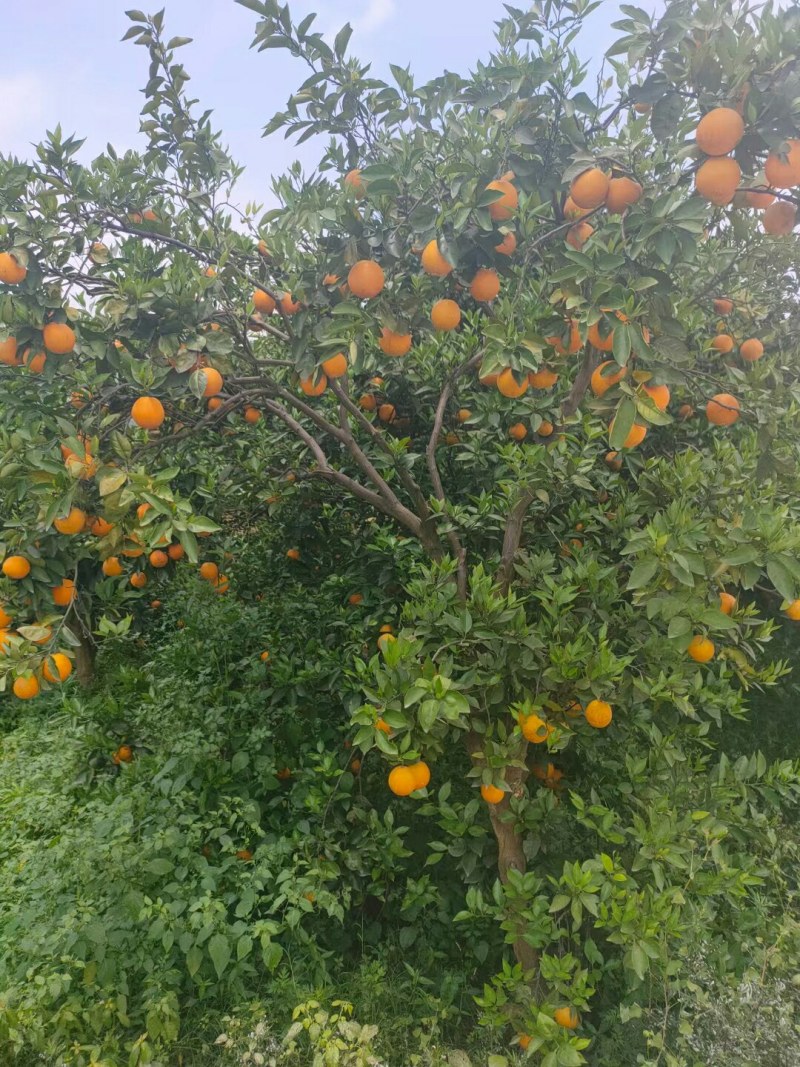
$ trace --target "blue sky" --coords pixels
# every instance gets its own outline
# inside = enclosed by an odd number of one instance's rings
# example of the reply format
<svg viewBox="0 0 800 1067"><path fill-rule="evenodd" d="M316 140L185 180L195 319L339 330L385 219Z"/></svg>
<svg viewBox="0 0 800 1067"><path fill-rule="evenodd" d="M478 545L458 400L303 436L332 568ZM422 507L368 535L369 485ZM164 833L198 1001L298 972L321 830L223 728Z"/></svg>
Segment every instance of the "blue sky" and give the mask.
<svg viewBox="0 0 800 1067"><path fill-rule="evenodd" d="M205 107L214 108L215 126L222 128L234 157L248 168L236 198L268 201L269 176L282 172L295 157L313 164L314 150L309 145L297 150L279 134L264 141L261 128L305 76L305 68L282 51L257 52L248 50L257 16L230 0L96 0L35 0L17 4L3 15L3 67L0 80L0 151L28 157L33 143L60 122L65 131L87 138L86 152L97 155L109 141L119 150L139 145L138 122L147 67L145 50L119 40L130 24L123 12L134 5L151 12L166 7L165 25L168 32L192 37L194 42L179 53L192 78L189 88ZM498 0L296 0L290 4L295 21L312 10L318 12L318 29L334 32L348 20L355 27L350 49L363 59L369 59L378 74L388 71L388 63L410 64L418 80L436 75L445 68L464 72L492 49L494 22L506 13ZM589 20L580 50L593 65L617 33L609 25L620 16L617 0L604 0ZM640 5L651 9L655 0Z"/></svg>

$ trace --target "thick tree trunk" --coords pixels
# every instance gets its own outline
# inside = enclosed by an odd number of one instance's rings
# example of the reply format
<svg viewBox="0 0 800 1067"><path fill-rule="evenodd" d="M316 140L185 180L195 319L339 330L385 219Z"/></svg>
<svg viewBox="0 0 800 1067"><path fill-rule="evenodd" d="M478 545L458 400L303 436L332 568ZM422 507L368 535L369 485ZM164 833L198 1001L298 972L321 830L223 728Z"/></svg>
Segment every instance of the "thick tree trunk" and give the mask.
<svg viewBox="0 0 800 1067"><path fill-rule="evenodd" d="M75 673L79 684L84 688L89 688L93 684L95 675L95 663L97 647L92 635L82 619L76 613L74 630L81 643L75 648Z"/></svg>

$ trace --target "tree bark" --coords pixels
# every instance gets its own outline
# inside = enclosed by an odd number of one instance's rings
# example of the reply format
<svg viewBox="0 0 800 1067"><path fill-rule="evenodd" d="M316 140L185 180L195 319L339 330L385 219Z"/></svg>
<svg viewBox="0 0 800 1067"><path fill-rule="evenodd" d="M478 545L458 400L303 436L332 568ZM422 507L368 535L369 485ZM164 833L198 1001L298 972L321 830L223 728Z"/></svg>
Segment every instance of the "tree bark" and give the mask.
<svg viewBox="0 0 800 1067"><path fill-rule="evenodd" d="M86 627L82 619L76 617L75 633L81 643L75 649L75 673L77 681L82 688L90 688L94 681L95 675L95 665L97 646L91 634Z"/></svg>

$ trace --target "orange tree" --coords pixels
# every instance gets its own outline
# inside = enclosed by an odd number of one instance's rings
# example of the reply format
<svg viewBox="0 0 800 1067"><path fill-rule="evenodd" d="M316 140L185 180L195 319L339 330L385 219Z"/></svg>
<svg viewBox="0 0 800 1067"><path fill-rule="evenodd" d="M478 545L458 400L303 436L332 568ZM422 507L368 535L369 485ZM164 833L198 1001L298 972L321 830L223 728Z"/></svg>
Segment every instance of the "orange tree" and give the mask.
<svg viewBox="0 0 800 1067"><path fill-rule="evenodd" d="M761 876L758 846L726 845L741 794L766 805L753 772L712 761L728 716L743 714L748 687L773 683L785 669L763 657L780 612L798 618L797 442L795 219L800 181L799 30L790 13L753 13L733 3L674 3L658 21L630 6L607 60L614 74L589 93L573 44L586 5L548 2L530 13L508 5L492 56L468 78L449 73L422 86L398 66L386 84L348 54L349 27L330 43L272 0L239 0L258 15L255 46L287 49L307 66L309 76L265 130L329 138L316 173L275 179L276 209L233 208L230 189L239 175L206 113L197 116L176 51L188 40L163 37L162 17L132 12L129 34L151 57L142 127L147 150L78 163L80 142L52 133L29 165L3 159L0 174L6 528L3 597L8 621L51 624L43 609L62 578L89 585L109 558L148 552L143 585L173 543L197 561L196 535L214 527L196 513L202 470L185 496L180 485L190 461L230 453L230 434L269 435L274 472L326 485L379 518L385 545L414 546L417 571L407 588L402 628L379 636L379 654L353 664L365 688L353 742L386 756L390 793L415 801L442 829L428 862L449 861L470 885L461 923L498 922L515 955L480 998L485 1022L514 1025L518 1044L551 1064L577 1064L602 1018L580 1018L621 966L629 1017L655 983L686 983L676 946L692 923L719 937ZM46 632L6 633L5 680L26 697L48 683ZM484 818L495 836L498 883L486 892ZM770 783L773 798L797 787L788 765ZM83 529L86 513L109 524L97 538ZM303 546L286 542L288 560L309 567ZM119 601L125 570L103 595Z"/></svg>

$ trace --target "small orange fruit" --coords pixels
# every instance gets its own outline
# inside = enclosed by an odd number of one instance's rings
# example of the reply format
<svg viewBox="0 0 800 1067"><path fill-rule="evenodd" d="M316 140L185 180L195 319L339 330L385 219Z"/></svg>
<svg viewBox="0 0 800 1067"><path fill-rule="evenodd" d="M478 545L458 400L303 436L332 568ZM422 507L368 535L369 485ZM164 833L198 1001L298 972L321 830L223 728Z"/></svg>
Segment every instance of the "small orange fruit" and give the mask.
<svg viewBox="0 0 800 1067"><path fill-rule="evenodd" d="M437 240L435 239L427 244L423 250L421 256L421 264L425 272L433 276L440 277L446 276L452 272L453 266L444 256L439 249Z"/></svg>
<svg viewBox="0 0 800 1067"><path fill-rule="evenodd" d="M13 684L13 692L16 697L22 700L27 700L35 698L40 693L40 684L36 677L31 674L16 677Z"/></svg>
<svg viewBox="0 0 800 1067"><path fill-rule="evenodd" d="M520 721L521 730L523 735L528 742L535 744L540 744L546 742L549 736L555 728L549 724L536 714L531 714Z"/></svg>
<svg viewBox="0 0 800 1067"><path fill-rule="evenodd" d="M732 158L724 156L719 158L709 158L698 169L695 176L695 188L699 194L717 206L722 206L731 202L740 183L741 177L741 171L737 162Z"/></svg>
<svg viewBox="0 0 800 1067"><path fill-rule="evenodd" d="M508 433L509 437L518 442L524 440L528 433L527 427L523 423L519 422L514 424L509 428Z"/></svg>
<svg viewBox="0 0 800 1067"><path fill-rule="evenodd" d="M145 396L137 399L131 407L131 417L138 426L149 430L156 429L161 426L165 418L165 413L163 405L156 397Z"/></svg>
<svg viewBox="0 0 800 1067"><path fill-rule="evenodd" d="M744 122L741 115L734 109L726 107L718 107L706 113L700 121L695 132L696 145L708 156L724 156L731 152L738 144L744 133Z"/></svg>
<svg viewBox="0 0 800 1067"><path fill-rule="evenodd" d="M758 210L764 210L775 202L775 196L771 193L757 189L748 189L745 193L745 201L748 207Z"/></svg>
<svg viewBox="0 0 800 1067"><path fill-rule="evenodd" d="M273 314L276 308L276 301L270 294L260 289L256 289L253 294L252 300L256 310L263 314L269 315Z"/></svg>
<svg viewBox="0 0 800 1067"><path fill-rule="evenodd" d="M118 576L122 574L122 567L119 560L116 556L106 558L102 565L102 571L105 576Z"/></svg>
<svg viewBox="0 0 800 1067"><path fill-rule="evenodd" d="M600 351L612 352L613 346L613 341L614 331L612 327L610 330L604 322L603 327L604 333L601 334L601 319L599 321L590 326L587 332L587 341Z"/></svg>
<svg viewBox="0 0 800 1067"><path fill-rule="evenodd" d="M760 359L764 353L764 347L762 342L754 338L745 340L740 346L739 353L746 362L754 362Z"/></svg>
<svg viewBox="0 0 800 1067"><path fill-rule="evenodd" d="M431 773L427 764L423 760L411 765L410 769L415 779L416 784L414 788L418 789L425 788L429 784L431 777Z"/></svg>
<svg viewBox="0 0 800 1067"><path fill-rule="evenodd" d="M70 605L78 594L73 579L64 578L59 586L53 587L51 594L54 604L61 607L66 607Z"/></svg>
<svg viewBox="0 0 800 1067"><path fill-rule="evenodd" d="M457 413L457 419L461 424L467 421L472 417L472 413L469 409L465 408L460 408Z"/></svg>
<svg viewBox="0 0 800 1067"><path fill-rule="evenodd" d="M102 517L97 517L90 523L90 530L93 535L99 537L103 537L110 533L114 526Z"/></svg>
<svg viewBox="0 0 800 1067"><path fill-rule="evenodd" d="M205 382L203 396L207 398L216 396L222 391L223 385L223 378L219 371L212 367L205 367L200 371L204 376Z"/></svg>
<svg viewBox="0 0 800 1067"><path fill-rule="evenodd" d="M0 363L9 366L20 366L20 361L17 354L18 348L16 338L10 337L0 343Z"/></svg>
<svg viewBox="0 0 800 1067"><path fill-rule="evenodd" d="M552 422L545 419L540 424L537 431L538 434L543 437L548 437L552 435L554 431L554 426Z"/></svg>
<svg viewBox="0 0 800 1067"><path fill-rule="evenodd" d="M150 565L157 569L161 569L167 566L169 561L169 557L167 553L160 550L155 550L150 553L149 559Z"/></svg>
<svg viewBox="0 0 800 1067"><path fill-rule="evenodd" d="M800 599L790 602L785 611L785 613L788 618L793 621L800 621Z"/></svg>
<svg viewBox="0 0 800 1067"><path fill-rule="evenodd" d="M55 323L49 323L43 329L43 340L46 349L55 354L67 354L74 349L76 338L75 332L67 324Z"/></svg>
<svg viewBox="0 0 800 1067"><path fill-rule="evenodd" d="M375 722L374 726L377 730L386 734L391 734L392 729L383 719L379 717Z"/></svg>
<svg viewBox="0 0 800 1067"><path fill-rule="evenodd" d="M670 400L671 394L667 385L649 385L645 384L644 389L656 407L661 411L666 411Z"/></svg>
<svg viewBox="0 0 800 1067"><path fill-rule="evenodd" d="M580 1017L576 1009L571 1005L557 1008L553 1016L556 1023L566 1029L573 1029L577 1028L580 1022Z"/></svg>
<svg viewBox="0 0 800 1067"><path fill-rule="evenodd" d="M344 177L343 184L347 190L354 194L357 199L363 198L366 194L366 186L361 176L361 171L357 168L352 168Z"/></svg>
<svg viewBox="0 0 800 1067"><path fill-rule="evenodd" d="M378 416L381 421L388 422L393 422L396 416L396 410L393 404L385 403L378 407Z"/></svg>
<svg viewBox="0 0 800 1067"><path fill-rule="evenodd" d="M262 414L259 409L249 405L244 408L243 416L246 422L251 425L257 424L262 419Z"/></svg>
<svg viewBox="0 0 800 1067"><path fill-rule="evenodd" d="M348 598L348 603L352 606L357 606L363 602L363 594L359 593L351 593Z"/></svg>
<svg viewBox="0 0 800 1067"><path fill-rule="evenodd" d="M301 304L299 301L295 301L292 294L286 291L280 298L280 306L283 313L287 316L292 316L298 313L301 308Z"/></svg>
<svg viewBox="0 0 800 1067"><path fill-rule="evenodd" d="M453 299L442 299L435 302L432 308L430 317L433 326L436 331L443 332L447 332L457 328L461 319L461 312L458 304Z"/></svg>
<svg viewBox="0 0 800 1067"><path fill-rule="evenodd" d="M301 380L300 385L301 390L306 396L315 397L321 396L327 388L328 380L324 373L320 373L316 379L312 376Z"/></svg>
<svg viewBox="0 0 800 1067"><path fill-rule="evenodd" d="M488 804L497 804L501 802L505 795L503 790L491 784L487 785L481 785L480 792L482 797Z"/></svg>
<svg viewBox="0 0 800 1067"><path fill-rule="evenodd" d="M35 374L39 374L43 372L46 364L46 355L43 351L33 354L32 349L27 349L22 358L23 365L27 368L30 373Z"/></svg>
<svg viewBox="0 0 800 1067"><path fill-rule="evenodd" d="M702 635L694 635L687 648L687 653L691 659L699 663L704 663L708 662L714 657L715 651L715 647L712 641Z"/></svg>
<svg viewBox="0 0 800 1067"><path fill-rule="evenodd" d="M72 672L72 662L64 653L56 652L46 659L43 666L43 675L46 680L51 683L56 684L66 681Z"/></svg>
<svg viewBox="0 0 800 1067"><path fill-rule="evenodd" d="M170 545L167 550L168 558L174 561L178 561L184 558L185 554L185 550L181 544L177 543Z"/></svg>
<svg viewBox="0 0 800 1067"><path fill-rule="evenodd" d="M719 610L726 615L730 615L735 608L737 602L735 596L723 590L719 595Z"/></svg>
<svg viewBox="0 0 800 1067"><path fill-rule="evenodd" d="M787 144L787 150L785 160L779 153L770 153L767 159L765 167L765 175L768 183L771 187L779 189L790 189L800 184L800 140L789 140Z"/></svg>
<svg viewBox="0 0 800 1067"><path fill-rule="evenodd" d="M148 580L146 574L143 572L136 572L131 575L129 580L131 585L136 589L141 589L145 587Z"/></svg>
<svg viewBox="0 0 800 1067"><path fill-rule="evenodd" d="M590 386L594 396L601 397L611 388L625 377L627 373L627 367L621 367L613 360L608 360L601 363L591 375Z"/></svg>
<svg viewBox="0 0 800 1067"><path fill-rule="evenodd" d="M501 179L490 182L485 188L502 193L501 197L493 201L488 208L491 218L495 221L505 221L511 218L518 206L519 196L517 189L510 181Z"/></svg>
<svg viewBox="0 0 800 1067"><path fill-rule="evenodd" d="M740 404L735 396L725 393L720 393L713 396L706 405L706 417L710 423L720 426L731 426L738 420L740 413Z"/></svg>
<svg viewBox="0 0 800 1067"><path fill-rule="evenodd" d="M358 403L362 410L367 411L375 411L377 407L377 399L371 394L364 394L359 399Z"/></svg>
<svg viewBox="0 0 800 1067"><path fill-rule="evenodd" d="M603 204L607 197L609 185L609 176L599 168L593 167L584 171L573 180L570 187L570 196L578 207L591 210Z"/></svg>
<svg viewBox="0 0 800 1067"><path fill-rule="evenodd" d="M322 369L329 379L336 379L346 375L348 368L348 362L344 353L340 352L322 362Z"/></svg>
<svg viewBox="0 0 800 1067"><path fill-rule="evenodd" d="M517 240L516 235L512 232L508 232L503 238L501 242L495 246L495 253L511 257L517 249Z"/></svg>
<svg viewBox="0 0 800 1067"><path fill-rule="evenodd" d="M559 375L555 372L548 368L542 368L537 371L529 373L528 378L530 385L539 389L547 389L552 387L558 381Z"/></svg>
<svg viewBox="0 0 800 1067"><path fill-rule="evenodd" d="M565 237L566 243L579 252L594 233L594 229L589 223L581 222L570 227Z"/></svg>
<svg viewBox="0 0 800 1067"><path fill-rule="evenodd" d="M387 355L394 357L401 357L406 355L410 349L412 344L412 337L410 333L403 333L395 332L385 327L381 330L381 336L378 343L382 351Z"/></svg>
<svg viewBox="0 0 800 1067"><path fill-rule="evenodd" d="M713 308L716 314L724 317L730 315L734 309L734 304L732 300L720 297L713 300Z"/></svg>
<svg viewBox="0 0 800 1067"><path fill-rule="evenodd" d="M592 727L601 729L606 727L611 723L613 715L612 705L605 701L596 699L589 702L585 708L584 713L586 720Z"/></svg>
<svg viewBox="0 0 800 1067"><path fill-rule="evenodd" d="M727 334L718 334L713 339L710 346L722 354L727 354L733 350L735 343L733 338Z"/></svg>
<svg viewBox="0 0 800 1067"><path fill-rule="evenodd" d="M200 565L199 572L201 577L206 580L215 583L219 576L219 570L217 564L211 561L206 561Z"/></svg>
<svg viewBox="0 0 800 1067"><path fill-rule="evenodd" d="M0 282L11 285L18 284L23 281L27 273L27 268L11 253L3 251L0 255Z"/></svg>
<svg viewBox="0 0 800 1067"><path fill-rule="evenodd" d="M71 536L81 532L84 528L86 524L86 513L78 507L72 507L67 515L62 518L55 519L53 525L60 533Z"/></svg>
<svg viewBox="0 0 800 1067"><path fill-rule="evenodd" d="M253 854L251 850L247 849L241 849L236 851L235 856L238 860L245 862L250 862L253 858Z"/></svg>
<svg viewBox="0 0 800 1067"><path fill-rule="evenodd" d="M762 224L765 232L772 235L787 235L791 233L796 223L796 208L791 204L785 201L777 201L766 208L762 217Z"/></svg>
<svg viewBox="0 0 800 1067"><path fill-rule="evenodd" d="M347 284L354 296L364 299L371 299L378 295L383 289L385 282L384 271L378 263L372 260L359 260L351 268L348 274Z"/></svg>
<svg viewBox="0 0 800 1067"><path fill-rule="evenodd" d="M618 178L612 178L609 183L605 204L607 211L612 214L622 214L631 206L638 202L643 193L642 186L636 181L626 176Z"/></svg>
<svg viewBox="0 0 800 1067"><path fill-rule="evenodd" d="M389 773L388 780L388 785L391 792L397 796L403 797L408 796L418 788L417 783L417 776L411 766L397 766Z"/></svg>
<svg viewBox="0 0 800 1067"><path fill-rule="evenodd" d="M499 392L504 396L508 398L519 398L527 392L529 385L528 377L524 376L521 381L517 381L512 368L507 368L499 374L496 385Z"/></svg>
<svg viewBox="0 0 800 1067"><path fill-rule="evenodd" d="M297 548L290 548L286 553L286 557L291 560L296 561L300 561L300 550Z"/></svg>
<svg viewBox="0 0 800 1067"><path fill-rule="evenodd" d="M497 297L500 291L500 281L496 271L488 268L482 268L477 271L472 280L469 287L472 297L479 302L490 302Z"/></svg>

